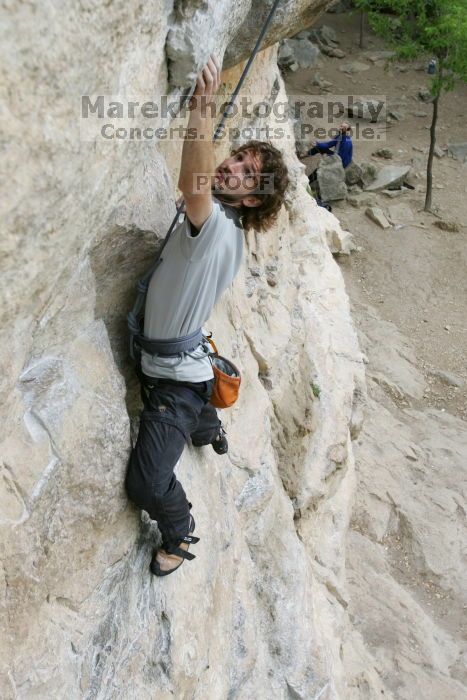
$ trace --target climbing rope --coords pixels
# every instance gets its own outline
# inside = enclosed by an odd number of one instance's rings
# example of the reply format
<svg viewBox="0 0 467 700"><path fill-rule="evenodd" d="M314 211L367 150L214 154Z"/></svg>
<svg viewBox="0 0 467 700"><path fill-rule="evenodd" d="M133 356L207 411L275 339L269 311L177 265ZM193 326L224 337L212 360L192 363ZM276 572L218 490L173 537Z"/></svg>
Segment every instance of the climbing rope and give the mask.
<svg viewBox="0 0 467 700"><path fill-rule="evenodd" d="M156 260L150 269L142 279L140 279L137 285L137 297L133 309L129 313L127 318L130 335L130 355L134 360L134 338L141 333L140 320L140 315L144 307L146 296L150 281L155 271L162 261L162 253L169 240L184 205L183 198L177 208L176 213L168 230L159 252ZM236 99L248 73L255 57L259 51L265 35L281 0L275 0L275 1L267 17L251 54L245 66L240 78L230 99L226 104L221 120L216 128L213 138L213 143L222 136L223 127L226 120L231 113Z"/></svg>

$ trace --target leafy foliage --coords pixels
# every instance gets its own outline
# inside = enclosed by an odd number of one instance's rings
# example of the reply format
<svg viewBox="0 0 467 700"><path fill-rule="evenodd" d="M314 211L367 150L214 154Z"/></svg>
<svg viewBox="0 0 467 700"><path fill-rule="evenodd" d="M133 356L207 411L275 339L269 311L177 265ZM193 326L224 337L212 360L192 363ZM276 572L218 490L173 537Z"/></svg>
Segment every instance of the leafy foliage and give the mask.
<svg viewBox="0 0 467 700"><path fill-rule="evenodd" d="M442 90L452 90L458 81L467 81L467 0L355 0L355 6L367 14L370 25L376 33L380 34L395 47L397 58L411 59L421 55L433 56L437 59L439 69L431 79L431 92L433 96L439 95Z"/></svg>

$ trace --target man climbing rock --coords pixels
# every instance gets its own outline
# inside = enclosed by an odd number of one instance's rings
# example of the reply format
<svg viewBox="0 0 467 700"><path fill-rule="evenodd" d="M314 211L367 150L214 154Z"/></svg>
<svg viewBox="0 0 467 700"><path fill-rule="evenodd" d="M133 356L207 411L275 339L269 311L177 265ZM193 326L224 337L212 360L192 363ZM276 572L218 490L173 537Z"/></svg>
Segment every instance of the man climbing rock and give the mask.
<svg viewBox="0 0 467 700"><path fill-rule="evenodd" d="M232 151L230 156L215 168L212 113L202 105L215 96L220 83L220 64L213 55L198 76L191 104L187 133L197 136L184 141L178 186L184 198L186 217L174 230L164 250L162 261L152 277L147 294L144 319L144 336L182 348L177 352L142 353L141 376L145 392L145 406L142 413L138 438L130 457L125 486L130 499L157 521L162 537L162 544L152 557L151 570L157 577L173 573L187 559L195 558L187 548L199 540L192 535L195 525L185 491L173 472L188 439L196 446L211 445L218 454L225 454L229 446L215 409L209 402L214 382L208 347L201 330L222 293L232 283L242 261L244 230L265 231L273 224L281 207L288 182L287 170L280 152L269 142L251 141ZM259 183L264 173L273 175L273 187L263 192Z"/></svg>

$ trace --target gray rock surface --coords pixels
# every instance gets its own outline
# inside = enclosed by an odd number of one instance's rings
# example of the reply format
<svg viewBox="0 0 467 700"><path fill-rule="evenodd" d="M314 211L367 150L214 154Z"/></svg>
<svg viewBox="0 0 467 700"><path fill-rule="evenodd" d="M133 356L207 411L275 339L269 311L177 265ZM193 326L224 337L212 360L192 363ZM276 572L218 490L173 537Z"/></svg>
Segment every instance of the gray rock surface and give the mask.
<svg viewBox="0 0 467 700"><path fill-rule="evenodd" d="M464 613L465 469L467 454L465 424L437 411L424 415L413 407L426 388L409 343L390 324L368 313L358 341L340 271L331 254L351 250L351 235L307 194L303 167L295 158L292 125L285 124L284 149L293 183L277 225L265 235L246 234L242 272L209 321L220 347L241 366L244 380L239 404L223 414L231 450L221 462L211 450L188 447L176 469L193 502L200 539L194 560L163 581L149 577L148 564L158 531L126 501L123 485L131 437L136 432L140 403L133 371L128 362L125 316L133 301L135 282L147 268L172 218L182 143L178 141L89 143L79 139L76 97L85 91L163 96L175 85L185 86L208 52L227 46L231 65L247 55L269 3L131 1L120 4L6 4L1 60L7 108L3 135L0 264L2 330L0 388L2 479L0 494L0 620L0 698L7 700L52 699L124 700L292 698L296 700L463 699L465 695L464 647L458 627ZM249 77L249 92L286 100L274 47L260 53ZM311 23L323 4L286 2L268 40L282 38ZM238 80L241 65L223 72L227 93ZM365 362L372 397L366 412ZM261 128L267 120L250 118L242 125ZM223 159L230 144L220 143L216 154ZM157 126L173 124L169 118L157 120Z"/></svg>
<svg viewBox="0 0 467 700"><path fill-rule="evenodd" d="M359 167L361 171L361 183L364 188L366 188L375 181L378 173L376 166L372 163L365 162L361 162Z"/></svg>
<svg viewBox="0 0 467 700"><path fill-rule="evenodd" d="M328 25L322 24L320 27L309 30L309 38L316 42L320 46L321 50L323 47L334 48L340 43L338 37L337 32L333 28Z"/></svg>
<svg viewBox="0 0 467 700"><path fill-rule="evenodd" d="M353 160L345 169L345 181L347 186L350 186L362 183L362 170L360 166Z"/></svg>
<svg viewBox="0 0 467 700"><path fill-rule="evenodd" d="M329 91L332 87L333 83L330 81L325 80L320 74L316 73L314 78L313 81L313 85L315 85L321 88L321 90Z"/></svg>
<svg viewBox="0 0 467 700"><path fill-rule="evenodd" d="M193 83L199 69L213 52L223 59L224 68L228 68L248 58L257 40L260 28L266 19L273 4L273 0L224 0L220 3L216 0L193 0L187 3L175 3L173 13L170 17L170 28L167 36L166 50L169 61L169 79L172 87L188 88ZM270 25L262 46L267 47L287 36L292 36L304 27L310 26L323 9L323 4L315 0L311 3L304 0L290 0L279 6Z"/></svg>
<svg viewBox="0 0 467 700"><path fill-rule="evenodd" d="M378 173L375 180L364 188L369 191L374 191L386 189L399 189L410 171L411 167L409 166L402 166L391 165L381 168Z"/></svg>
<svg viewBox="0 0 467 700"><path fill-rule="evenodd" d="M401 121L405 118L405 114L399 110L391 109L387 111L387 120L390 121L390 120L397 121Z"/></svg>
<svg viewBox="0 0 467 700"><path fill-rule="evenodd" d="M322 52L331 57L333 57L341 59L345 57L346 56L345 52L341 49L337 48L328 47L320 49Z"/></svg>
<svg viewBox="0 0 467 700"><path fill-rule="evenodd" d="M345 198L347 194L347 188L345 182L345 173L340 156L336 155L327 155L322 158L319 166L317 175L321 199L328 202Z"/></svg>
<svg viewBox="0 0 467 700"><path fill-rule="evenodd" d="M442 230L452 232L459 232L460 228L458 222L441 219L439 219L434 222L437 227Z"/></svg>
<svg viewBox="0 0 467 700"><path fill-rule="evenodd" d="M279 40L287 36L291 37L305 27L310 27L321 14L328 3L317 0L288 0L284 3L280 3L274 19L267 34L264 46L270 46ZM238 29L233 42L227 45L225 57L225 67L230 66L248 58L258 36L258 30L273 4L273 0L252 0L250 11L244 13L244 20Z"/></svg>
<svg viewBox="0 0 467 700"><path fill-rule="evenodd" d="M395 56L395 52L391 50L377 50L364 53L364 57L374 63L392 58Z"/></svg>
<svg viewBox="0 0 467 700"><path fill-rule="evenodd" d="M416 358L409 341L398 332L393 324L383 321L371 308L358 305L359 335L362 348L368 356L367 373L369 389L369 404L362 432L356 445L357 491L347 546L349 604L347 610L353 629L344 643L342 650L351 700L378 697L405 700L420 698L460 700L465 696L467 680L464 661L466 649L463 631L466 619L465 556L466 523L464 514L467 454L467 430L464 422L447 413L431 409L419 410L410 406L423 391L424 379L416 365Z"/></svg>
<svg viewBox="0 0 467 700"><path fill-rule="evenodd" d="M458 160L464 163L467 162L467 143L461 143L457 144L448 144L448 153Z"/></svg>
<svg viewBox="0 0 467 700"><path fill-rule="evenodd" d="M381 208L376 206L370 206L365 210L365 214L374 222L379 226L384 229L390 228L391 224L388 220L386 216Z"/></svg>
<svg viewBox="0 0 467 700"><path fill-rule="evenodd" d="M301 69L306 69L315 64L320 54L320 49L307 39L286 39L281 45L278 52L278 64L282 67L287 68L294 64Z"/></svg>
<svg viewBox="0 0 467 700"><path fill-rule="evenodd" d="M172 75L188 76L198 51L211 50L210 41L231 42L238 21L247 15L247 4L178 3L172 16L163 2L130 3L118 5L74 4L8 5L1 53L9 112L3 183L1 256L2 319L1 374L2 457L0 614L2 623L0 686L1 699L58 698L250 698L254 697L339 698L346 688L342 664L328 637L339 638L339 611L320 613L330 587L341 600L345 585L344 546L353 486L352 442L361 428L365 389L362 364L341 275L327 244L327 236L344 245L348 238L333 215L316 206L305 189L306 179L295 157L291 126L282 144L294 184L277 226L265 236L247 235L242 272L209 321L220 347L243 369L243 389L239 403L222 417L229 433L230 455L221 461L211 450L188 447L176 469L193 503L199 540L196 559L165 580L152 579L147 569L158 532L126 500L123 484L130 446L140 408L136 381L127 357L126 314L133 301L136 281L149 265L173 215L182 142L176 139L157 142L86 142L79 139L76 98L83 92L142 94L157 99L168 92L166 52L170 43ZM249 77L249 92L286 99L276 62L275 49L261 52ZM303 21L296 2L287 5L274 31L289 31L285 18L290 8L292 25ZM239 79L240 65L222 74L228 90ZM297 533L297 521L321 534L301 541ZM176 38L191 37L193 46L186 54ZM218 160L227 155L230 144L220 143ZM157 126L172 124L169 118L157 120ZM205 12L215 19L212 33ZM317 12L306 2L305 15Z"/></svg>
<svg viewBox="0 0 467 700"><path fill-rule="evenodd" d="M319 27L318 33L323 42L329 45L338 44L339 42L338 36L336 30L330 26L325 24L321 24L320 29Z"/></svg>
<svg viewBox="0 0 467 700"><path fill-rule="evenodd" d="M432 371L432 374L440 379L445 383L451 386L454 386L460 388L464 386L465 382L462 378L454 374L454 373L442 370L437 369Z"/></svg>
<svg viewBox="0 0 467 700"><path fill-rule="evenodd" d="M418 99L424 102L431 102L433 101L433 97L429 89L425 88L421 88L418 92Z"/></svg>
<svg viewBox="0 0 467 700"><path fill-rule="evenodd" d="M392 159L393 157L393 152L388 148L380 148L382 149L377 149L372 155L386 159Z"/></svg>
<svg viewBox="0 0 467 700"><path fill-rule="evenodd" d="M370 206L374 203L376 195L373 193L363 193L361 194L353 195L347 197L347 202L352 206L356 208L366 207Z"/></svg>
<svg viewBox="0 0 467 700"><path fill-rule="evenodd" d="M355 73L362 72L369 70L370 66L362 61L350 61L352 62L347 62L340 65L339 67L339 71L351 74Z"/></svg>

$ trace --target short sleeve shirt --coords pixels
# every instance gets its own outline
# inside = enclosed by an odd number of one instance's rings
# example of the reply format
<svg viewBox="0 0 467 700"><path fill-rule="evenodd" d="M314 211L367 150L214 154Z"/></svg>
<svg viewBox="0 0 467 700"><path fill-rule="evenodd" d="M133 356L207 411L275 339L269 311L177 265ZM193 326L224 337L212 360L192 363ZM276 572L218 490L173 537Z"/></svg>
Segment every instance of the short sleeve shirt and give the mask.
<svg viewBox="0 0 467 700"><path fill-rule="evenodd" d="M212 211L197 235L193 237L189 220L185 217L175 228L164 250L161 263L152 277L147 293L144 324L144 335L151 339L169 339L181 337L203 327L224 290L231 284L241 265L244 235L238 214L233 208L225 207L214 198ZM189 382L203 381L212 378L213 374L206 347L202 344L190 354L184 353L176 357L152 356L143 351L142 358L142 371L149 376L170 378Z"/></svg>

